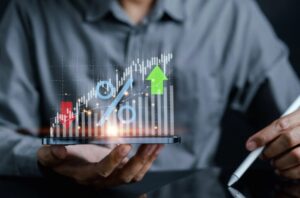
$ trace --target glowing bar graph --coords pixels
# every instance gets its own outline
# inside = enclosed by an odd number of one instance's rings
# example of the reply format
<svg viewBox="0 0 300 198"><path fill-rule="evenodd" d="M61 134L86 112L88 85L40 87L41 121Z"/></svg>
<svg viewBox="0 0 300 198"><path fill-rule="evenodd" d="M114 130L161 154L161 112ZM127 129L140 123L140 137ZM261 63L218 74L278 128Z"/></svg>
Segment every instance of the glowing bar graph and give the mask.
<svg viewBox="0 0 300 198"><path fill-rule="evenodd" d="M138 75L143 84L147 85L145 81L147 76L155 66L160 65L167 76L168 65L173 57L173 54L161 54L161 57L153 57L149 59L143 60L138 59L129 64L123 71L116 70L115 77L106 79L106 81L112 83L115 89L105 108L100 105L95 107L91 106L93 100L97 99L97 89L95 86L85 94L76 99L74 110L71 103L65 102L61 107L61 113L57 113L50 126L50 137L92 137L103 138L111 136L131 137L154 136L171 136L175 134L174 121L174 88L172 83L166 83L164 87L163 95L152 95L150 91L150 85L146 86L142 91L134 93L134 89L133 80L136 74ZM132 106L132 111L124 110L121 116L124 120L134 119L130 122L120 121L119 109L125 106ZM109 131L116 128L115 132ZM133 116L133 111L135 112L135 116Z"/></svg>
<svg viewBox="0 0 300 198"><path fill-rule="evenodd" d="M106 122L101 126L98 125L99 119L103 119L106 115L104 111L100 111L99 113L88 111L83 111L79 114L75 115L75 119L70 123L68 128L60 123L54 124L50 127L50 133L51 137L107 137L114 135L130 137L145 136L167 136L174 135L175 132L174 127L174 90L172 84L168 87L164 87L165 91L165 95L151 96L148 92L142 96L139 96L120 105L120 107L130 105L136 110L136 118L132 123L122 122L118 119L118 110L117 108L113 110L109 117L106 117ZM124 111L124 119L127 120L131 118L131 112ZM111 128L118 130L113 132L108 130L113 129Z"/></svg>

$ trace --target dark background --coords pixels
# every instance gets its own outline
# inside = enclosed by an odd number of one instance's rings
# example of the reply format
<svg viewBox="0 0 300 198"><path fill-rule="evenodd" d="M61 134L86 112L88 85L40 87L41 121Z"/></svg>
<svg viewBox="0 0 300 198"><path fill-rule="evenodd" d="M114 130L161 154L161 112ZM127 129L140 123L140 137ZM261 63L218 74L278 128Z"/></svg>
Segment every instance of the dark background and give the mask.
<svg viewBox="0 0 300 198"><path fill-rule="evenodd" d="M278 36L288 47L290 50L290 61L299 77L300 77L300 0L256 0L264 13L269 20ZM255 132L256 128L250 124L245 116L237 112L228 109L225 114L222 126L223 130L220 144L217 152L216 159L217 164L225 168L230 169L236 168L246 156L248 153L245 148L245 142L249 136ZM258 160L252 168L267 168L268 164L259 160ZM273 118L268 118L265 122L270 122Z"/></svg>

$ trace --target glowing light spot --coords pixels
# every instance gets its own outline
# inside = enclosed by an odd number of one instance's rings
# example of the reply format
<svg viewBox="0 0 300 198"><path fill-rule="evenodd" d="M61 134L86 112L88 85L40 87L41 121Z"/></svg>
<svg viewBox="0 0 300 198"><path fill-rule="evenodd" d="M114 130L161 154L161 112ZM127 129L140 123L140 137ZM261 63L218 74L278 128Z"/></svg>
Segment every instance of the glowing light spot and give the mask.
<svg viewBox="0 0 300 198"><path fill-rule="evenodd" d="M111 125L111 124L107 126L107 134L110 136L118 136L118 127L115 125Z"/></svg>

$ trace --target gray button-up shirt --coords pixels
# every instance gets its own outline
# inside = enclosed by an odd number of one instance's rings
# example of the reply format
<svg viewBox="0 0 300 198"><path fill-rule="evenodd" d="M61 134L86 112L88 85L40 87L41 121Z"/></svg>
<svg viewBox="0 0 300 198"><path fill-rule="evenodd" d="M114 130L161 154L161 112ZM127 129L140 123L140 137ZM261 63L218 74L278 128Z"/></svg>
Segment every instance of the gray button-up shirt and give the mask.
<svg viewBox="0 0 300 198"><path fill-rule="evenodd" d="M151 12L140 24L134 25L118 3L112 0L83 1L37 0L10 0L1 16L0 25L0 174L19 175L40 175L37 165L36 152L42 143L38 137L40 130L49 128L49 119L59 108L60 101L64 99L73 100L87 91L96 75L104 76L110 75L117 69L121 70L131 61L137 58L143 59L169 52L173 53L174 59L171 65L174 69L175 87L175 112L176 126L185 132L181 134L183 141L182 145L170 145L165 148L154 165L152 169L183 169L210 166L220 137L220 121L227 106L246 113L249 106L261 84L267 80L273 97L280 111L284 110L300 91L298 81L289 64L287 49L277 38L270 26L253 1L245 0L158 0Z"/></svg>

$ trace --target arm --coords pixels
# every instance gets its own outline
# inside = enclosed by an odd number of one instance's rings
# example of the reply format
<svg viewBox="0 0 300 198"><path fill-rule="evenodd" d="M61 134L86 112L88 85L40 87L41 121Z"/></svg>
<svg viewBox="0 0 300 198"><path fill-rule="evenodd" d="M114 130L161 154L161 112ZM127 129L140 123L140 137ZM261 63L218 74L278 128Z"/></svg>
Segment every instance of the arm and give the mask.
<svg viewBox="0 0 300 198"><path fill-rule="evenodd" d="M131 159L126 158L131 149L131 145L120 145L111 150L106 148L92 145L58 146L41 146L41 141L37 136L41 125L39 117L41 113L40 109L39 92L35 77L39 75L35 70L34 54L29 25L26 15L21 6L12 1L8 6L0 21L0 64L1 68L0 77L1 81L0 87L0 174L5 175L37 176L42 174L37 164L40 163L42 169L48 169L62 175L70 178L80 184L92 186L98 189L141 180L150 167L162 148L162 145L141 145L137 152ZM19 132L25 132L30 135L23 135Z"/></svg>
<svg viewBox="0 0 300 198"><path fill-rule="evenodd" d="M235 93L232 101L232 107L237 110L249 115L251 119L257 119L255 121L257 125L264 125L268 122L281 114L300 93L300 85L299 80L288 60L289 56L288 50L284 44L278 39L271 26L253 1L241 1L240 4L240 12L244 12L240 20L245 25L240 28L245 30L240 31L241 36L239 46L241 51L239 55L240 57L239 66L234 82ZM262 118L265 122L258 123ZM264 119L267 115L268 119ZM251 114L256 116L257 117L251 116Z"/></svg>
<svg viewBox="0 0 300 198"><path fill-rule="evenodd" d="M11 175L17 175L36 176L40 174L37 164L36 152L40 146L40 140L34 136L38 133L39 121L38 115L39 113L39 96L34 84L34 78L33 63L29 51L30 51L29 34L28 30L25 26L26 17L22 15L15 3L11 2L7 6L0 19L0 69L1 67L0 77L1 81L0 86L0 156L0 174ZM23 135L19 133L21 131L26 132L32 135ZM23 20L19 20L22 16Z"/></svg>
<svg viewBox="0 0 300 198"><path fill-rule="evenodd" d="M251 1L248 1L250 11L247 35L245 42L247 44L248 56L247 67L243 68L242 73L237 81L237 87L239 87L239 92L238 96L234 102L234 106L238 109L243 111L249 115L252 122L256 122L260 126L265 125L274 120L271 124L250 137L246 144L247 149L251 151L261 146L267 146L263 154L265 159L270 159L277 173L288 178L296 179L300 179L300 153L299 148L300 140L299 136L300 132L299 128L300 124L300 113L299 111L285 117L275 120L296 98L300 93L300 86L299 81L288 61L288 55L287 50L283 45L275 36L266 20Z"/></svg>

